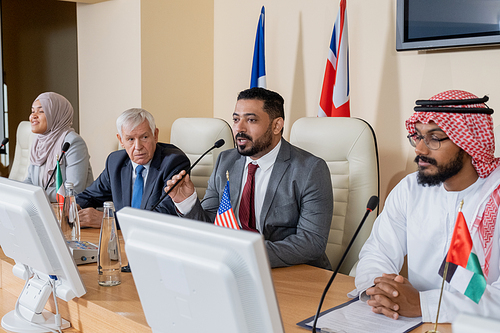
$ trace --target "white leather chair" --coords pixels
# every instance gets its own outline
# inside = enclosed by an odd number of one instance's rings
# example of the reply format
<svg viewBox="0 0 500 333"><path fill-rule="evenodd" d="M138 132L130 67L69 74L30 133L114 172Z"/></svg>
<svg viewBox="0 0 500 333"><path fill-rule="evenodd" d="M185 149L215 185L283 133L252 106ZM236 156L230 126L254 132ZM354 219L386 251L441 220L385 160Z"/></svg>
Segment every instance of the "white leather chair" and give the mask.
<svg viewBox="0 0 500 333"><path fill-rule="evenodd" d="M18 126L16 134L16 143L14 157L11 169L8 178L20 181L22 181L27 177L29 162L30 164L30 148L35 136L31 131L31 125L29 121L21 121Z"/></svg>
<svg viewBox="0 0 500 333"><path fill-rule="evenodd" d="M366 211L366 206L370 197L374 195L379 195L379 178L377 146L374 132L369 124L361 119L341 117L321 118L316 117L312 118L301 118L294 123L291 130L290 139L291 143L325 160L330 170L334 197L334 209L332 222L326 252L334 270L338 264L361 220ZM378 209L370 214L357 237L340 269L341 273L348 274L357 261L360 249L370 234L373 223L378 213Z"/></svg>
<svg viewBox="0 0 500 333"><path fill-rule="evenodd" d="M231 128L227 122L221 119L215 118L179 118L172 123L171 132L170 143L183 150L190 160L191 164L195 162L205 151L212 147L214 143L220 139L224 139L225 143L221 148L217 148L213 150L202 159L191 171L191 179L195 186L199 200L204 197L208 182L219 153L224 150L234 148L234 141Z"/></svg>

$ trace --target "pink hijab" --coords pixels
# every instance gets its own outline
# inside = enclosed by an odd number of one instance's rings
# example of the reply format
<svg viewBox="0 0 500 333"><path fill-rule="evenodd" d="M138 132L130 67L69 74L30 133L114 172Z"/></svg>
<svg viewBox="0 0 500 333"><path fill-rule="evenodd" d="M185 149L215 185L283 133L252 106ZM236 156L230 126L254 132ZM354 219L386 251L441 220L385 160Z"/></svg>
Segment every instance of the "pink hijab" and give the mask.
<svg viewBox="0 0 500 333"><path fill-rule="evenodd" d="M47 92L39 95L35 100L39 100L42 106L47 122L47 129L45 133L37 135L32 145L30 153L30 163L37 166L45 165L46 174L42 177L45 186L54 168L55 168L57 155L61 155L61 148L65 140L66 135L75 129L71 128L74 110L70 102L65 97L53 92Z"/></svg>

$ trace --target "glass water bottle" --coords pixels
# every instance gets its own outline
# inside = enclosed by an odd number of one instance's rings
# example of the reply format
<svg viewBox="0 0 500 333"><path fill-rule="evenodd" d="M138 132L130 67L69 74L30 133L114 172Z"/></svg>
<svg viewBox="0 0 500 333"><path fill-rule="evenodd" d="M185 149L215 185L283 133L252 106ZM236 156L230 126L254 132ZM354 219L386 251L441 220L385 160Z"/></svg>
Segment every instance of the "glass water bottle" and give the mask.
<svg viewBox="0 0 500 333"><path fill-rule="evenodd" d="M63 215L61 219L61 229L66 240L67 241L80 241L80 223L78 213L78 209L75 197L74 185L70 182L66 182L65 185L66 196L65 196L63 208Z"/></svg>
<svg viewBox="0 0 500 333"><path fill-rule="evenodd" d="M104 203L104 211L100 234L98 256L98 283L102 286L113 286L121 284L121 259L120 246L118 236L113 203L110 201Z"/></svg>

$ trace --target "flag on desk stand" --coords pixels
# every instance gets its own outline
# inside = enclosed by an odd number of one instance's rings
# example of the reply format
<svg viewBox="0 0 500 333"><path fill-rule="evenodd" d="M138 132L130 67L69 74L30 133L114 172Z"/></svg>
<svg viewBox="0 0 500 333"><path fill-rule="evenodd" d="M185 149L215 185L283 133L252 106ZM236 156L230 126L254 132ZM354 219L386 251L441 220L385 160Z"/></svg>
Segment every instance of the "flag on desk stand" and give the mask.
<svg viewBox="0 0 500 333"><path fill-rule="evenodd" d="M63 204L64 202L65 195L65 191L64 184L61 171L59 162L59 158L57 156L56 167L56 182L55 180L56 186L56 199L58 203Z"/></svg>
<svg viewBox="0 0 500 333"><path fill-rule="evenodd" d="M266 79L265 62L264 33L265 13L265 9L263 5L261 11L261 12L258 24L255 42L252 67L250 88L259 87L266 88Z"/></svg>
<svg viewBox="0 0 500 333"><path fill-rule="evenodd" d="M463 213L460 211L458 214L449 250L447 255L444 260L439 271L440 276L444 275L446 265L448 265L447 269L446 280L453 287L478 304L486 288L486 281L471 238Z"/></svg>
<svg viewBox="0 0 500 333"><path fill-rule="evenodd" d="M240 229L233 210L231 204L230 197L229 178L224 189L219 207L214 224L220 226L235 229ZM226 173L228 179L228 173L227 171Z"/></svg>
<svg viewBox="0 0 500 333"><path fill-rule="evenodd" d="M346 0L341 0L340 7L334 26L329 51L320 100L320 104L318 112L318 117L323 117L327 116L332 117L350 117L349 94L349 65L348 34L346 8Z"/></svg>

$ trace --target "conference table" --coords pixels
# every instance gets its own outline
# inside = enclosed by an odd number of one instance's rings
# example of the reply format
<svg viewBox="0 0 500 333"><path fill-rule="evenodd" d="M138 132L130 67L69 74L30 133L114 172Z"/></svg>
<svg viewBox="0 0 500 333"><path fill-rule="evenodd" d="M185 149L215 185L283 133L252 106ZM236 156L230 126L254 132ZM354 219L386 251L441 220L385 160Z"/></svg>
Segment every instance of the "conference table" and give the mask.
<svg viewBox="0 0 500 333"><path fill-rule="evenodd" d="M58 300L59 311L63 317L72 323L72 327L64 331L69 333L88 332L96 333L103 332L151 332L144 315L131 273L122 273L122 282L119 286L111 287L102 287L98 285L96 263L78 266L82 278L87 289L87 293L82 298L76 298L69 302ZM286 333L307 333L307 330L295 324L313 315L316 311L322 292L333 272L306 265L299 265L291 267L272 269L272 276L284 327ZM5 256L0 248L0 316L14 309L15 302L22 289L24 282L12 274L13 261ZM354 288L354 278L345 275L339 274L333 283L321 309L326 310L350 300L346 294ZM99 230L95 229L83 229L82 234L82 240L98 244ZM413 330L414 333L423 333L433 328L433 324L427 323ZM452 332L450 324L440 324L437 329L442 333L448 333ZM55 307L51 296L47 306L50 311L55 312ZM123 243L121 239L122 262L127 263ZM0 332L5 332L1 327Z"/></svg>

